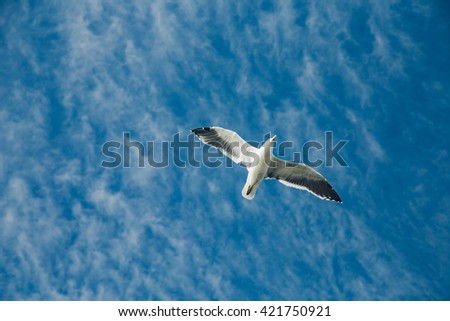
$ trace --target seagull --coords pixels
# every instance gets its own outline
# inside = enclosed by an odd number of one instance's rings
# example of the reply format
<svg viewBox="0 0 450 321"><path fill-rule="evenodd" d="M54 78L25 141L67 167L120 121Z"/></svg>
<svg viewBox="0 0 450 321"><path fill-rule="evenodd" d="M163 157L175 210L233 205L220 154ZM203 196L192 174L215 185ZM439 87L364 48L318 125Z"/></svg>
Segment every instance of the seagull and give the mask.
<svg viewBox="0 0 450 321"><path fill-rule="evenodd" d="M270 138L259 148L253 147L235 132L224 128L214 126L193 129L192 132L204 143L218 149L235 163L240 164L247 168L248 174L246 182L242 190L242 196L247 199L252 200L255 196L257 189L264 179L275 179L287 186L307 191L322 199L342 203L342 200L334 189L322 175L310 167L304 164L286 161L278 158L273 155L272 151L276 135Z"/></svg>

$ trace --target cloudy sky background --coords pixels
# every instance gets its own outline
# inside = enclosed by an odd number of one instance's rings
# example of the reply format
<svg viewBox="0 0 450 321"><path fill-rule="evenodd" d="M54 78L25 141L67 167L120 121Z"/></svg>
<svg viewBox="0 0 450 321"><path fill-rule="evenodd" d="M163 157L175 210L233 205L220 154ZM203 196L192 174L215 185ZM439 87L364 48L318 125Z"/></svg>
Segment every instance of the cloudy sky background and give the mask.
<svg viewBox="0 0 450 321"><path fill-rule="evenodd" d="M3 140L0 157L0 299L7 300L357 300L450 300L450 197L449 125L450 83L450 6L444 1L144 1L97 1L1 1L0 6L0 121ZM323 201L308 193L266 180L252 202L240 197L246 171L242 167L226 168L188 167L138 168L135 153L131 168L103 169L101 147L108 140L122 141L122 132L130 132L133 140L162 142L171 140L176 133L186 140L192 128L213 125L234 129L247 140L261 141L266 132L276 133L279 140L293 141L295 148L286 154L287 159L307 141L325 142L325 131L332 131L336 140L349 140L341 154L350 166L318 167L342 197L344 204Z"/></svg>

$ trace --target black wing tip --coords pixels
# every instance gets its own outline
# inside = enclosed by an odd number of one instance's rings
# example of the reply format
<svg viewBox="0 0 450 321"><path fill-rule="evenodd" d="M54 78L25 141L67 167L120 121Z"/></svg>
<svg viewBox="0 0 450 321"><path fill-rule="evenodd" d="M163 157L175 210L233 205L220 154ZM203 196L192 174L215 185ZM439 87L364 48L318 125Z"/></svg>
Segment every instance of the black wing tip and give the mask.
<svg viewBox="0 0 450 321"><path fill-rule="evenodd" d="M324 191L322 191L321 196L327 200L336 202L341 204L342 203L343 203L340 197L334 188L326 181L325 181L328 188L328 190Z"/></svg>
<svg viewBox="0 0 450 321"><path fill-rule="evenodd" d="M343 203L340 197L334 189L331 191L333 191L333 195L329 198L329 200L334 201L341 204Z"/></svg>
<svg viewBox="0 0 450 321"><path fill-rule="evenodd" d="M339 196L331 195L324 195L316 194L316 196L322 199L329 201L332 201L341 204L343 203L340 197Z"/></svg>
<svg viewBox="0 0 450 321"><path fill-rule="evenodd" d="M203 127L199 128L195 128L190 131L197 135L207 133L211 131L211 128L209 127Z"/></svg>

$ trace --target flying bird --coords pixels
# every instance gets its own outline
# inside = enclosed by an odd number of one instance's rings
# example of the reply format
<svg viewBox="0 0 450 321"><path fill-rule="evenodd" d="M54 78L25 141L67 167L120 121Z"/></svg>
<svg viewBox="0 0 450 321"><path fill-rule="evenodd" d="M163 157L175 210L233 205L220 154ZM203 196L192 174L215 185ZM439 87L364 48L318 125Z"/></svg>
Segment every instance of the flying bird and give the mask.
<svg viewBox="0 0 450 321"><path fill-rule="evenodd" d="M304 164L291 162L280 159L273 155L272 150L276 135L270 138L259 148L253 147L243 139L235 132L224 128L214 126L193 129L192 132L203 142L218 149L233 161L246 167L248 171L247 179L242 191L242 196L247 199L253 199L259 186L264 179L275 179L287 186L305 190L322 199L335 201L342 204L342 200L334 189L322 175L310 167Z"/></svg>

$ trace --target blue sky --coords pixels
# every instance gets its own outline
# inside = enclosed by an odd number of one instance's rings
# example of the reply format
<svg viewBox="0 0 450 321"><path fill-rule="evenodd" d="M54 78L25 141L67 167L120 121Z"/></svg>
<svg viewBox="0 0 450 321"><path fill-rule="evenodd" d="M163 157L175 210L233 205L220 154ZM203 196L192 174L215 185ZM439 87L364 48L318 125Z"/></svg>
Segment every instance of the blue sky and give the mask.
<svg viewBox="0 0 450 321"><path fill-rule="evenodd" d="M9 300L450 300L450 245L449 150L450 124L449 6L443 1L144 1L97 1L2 1L0 5L0 122L4 137L0 155L0 299ZM130 132L133 140L159 142L170 140L177 133L186 140L192 128L212 125L230 128L248 140L261 141L266 132L276 133L279 140L293 141L298 152L306 141L324 142L326 131L332 131L336 140L349 140L342 153L349 166L318 167L343 198L344 204L323 201L306 192L288 188L274 181L267 181L259 189L254 202L243 199L240 192L245 182L245 168L139 167L134 157L131 168L102 169L102 144L110 140L122 141L122 132Z"/></svg>

